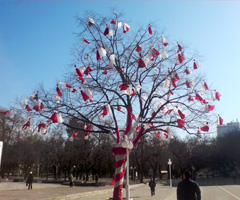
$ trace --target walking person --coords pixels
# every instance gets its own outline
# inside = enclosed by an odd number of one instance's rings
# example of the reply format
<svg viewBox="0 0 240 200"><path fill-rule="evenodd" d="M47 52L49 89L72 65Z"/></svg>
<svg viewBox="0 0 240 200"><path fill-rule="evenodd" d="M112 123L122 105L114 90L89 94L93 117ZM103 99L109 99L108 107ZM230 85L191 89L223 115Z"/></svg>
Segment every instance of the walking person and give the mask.
<svg viewBox="0 0 240 200"><path fill-rule="evenodd" d="M30 172L27 179L28 190L32 189L33 177L32 172Z"/></svg>
<svg viewBox="0 0 240 200"><path fill-rule="evenodd" d="M154 196L155 194L155 188L156 184L153 178L152 178L149 183L149 186L151 190L151 196Z"/></svg>
<svg viewBox="0 0 240 200"><path fill-rule="evenodd" d="M69 179L70 185L70 187L73 187L73 180L74 178L71 172Z"/></svg>
<svg viewBox="0 0 240 200"><path fill-rule="evenodd" d="M187 170L183 173L184 180L179 183L177 187L177 200L201 200L201 192L198 184L194 181L190 179L191 175L191 172Z"/></svg>
<svg viewBox="0 0 240 200"><path fill-rule="evenodd" d="M95 176L96 185L94 186L98 187L98 181L99 177L97 173Z"/></svg>

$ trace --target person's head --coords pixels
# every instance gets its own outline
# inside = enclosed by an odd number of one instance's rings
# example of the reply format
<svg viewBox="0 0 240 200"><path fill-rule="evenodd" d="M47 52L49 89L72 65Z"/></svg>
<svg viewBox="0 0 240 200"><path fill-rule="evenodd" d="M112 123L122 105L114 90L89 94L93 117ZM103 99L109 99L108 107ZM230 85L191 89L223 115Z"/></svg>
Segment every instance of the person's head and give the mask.
<svg viewBox="0 0 240 200"><path fill-rule="evenodd" d="M184 174L184 179L189 179L191 176L191 172L189 170L185 170L183 176Z"/></svg>

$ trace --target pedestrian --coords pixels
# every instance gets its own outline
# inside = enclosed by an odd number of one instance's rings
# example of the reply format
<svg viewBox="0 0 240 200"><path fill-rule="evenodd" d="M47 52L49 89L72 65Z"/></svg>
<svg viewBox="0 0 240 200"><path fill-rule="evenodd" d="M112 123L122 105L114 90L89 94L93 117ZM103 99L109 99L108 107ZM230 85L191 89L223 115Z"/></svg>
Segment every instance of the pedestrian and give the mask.
<svg viewBox="0 0 240 200"><path fill-rule="evenodd" d="M155 194L155 188L156 184L153 178L152 178L149 183L149 186L151 190L151 196L154 196Z"/></svg>
<svg viewBox="0 0 240 200"><path fill-rule="evenodd" d="M191 175L191 172L188 170L186 170L183 175L184 179L184 180L179 183L177 187L177 200L201 200L201 192L198 184L194 181L190 179Z"/></svg>
<svg viewBox="0 0 240 200"><path fill-rule="evenodd" d="M86 181L86 177L84 173L83 175L83 181L85 184Z"/></svg>
<svg viewBox="0 0 240 200"><path fill-rule="evenodd" d="M69 179L70 185L70 187L73 187L73 180L74 178L71 172Z"/></svg>
<svg viewBox="0 0 240 200"><path fill-rule="evenodd" d="M96 187L98 187L98 181L99 177L98 174L95 175Z"/></svg>
<svg viewBox="0 0 240 200"><path fill-rule="evenodd" d="M27 178L27 182L28 190L32 189L33 177L33 176L32 172L30 172Z"/></svg>

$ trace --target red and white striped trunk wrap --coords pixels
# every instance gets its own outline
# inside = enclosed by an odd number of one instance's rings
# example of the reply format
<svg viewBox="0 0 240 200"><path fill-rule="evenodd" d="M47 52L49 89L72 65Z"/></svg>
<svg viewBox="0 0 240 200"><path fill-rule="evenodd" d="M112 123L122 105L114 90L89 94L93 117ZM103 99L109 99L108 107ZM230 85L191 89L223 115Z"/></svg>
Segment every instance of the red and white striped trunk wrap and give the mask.
<svg viewBox="0 0 240 200"><path fill-rule="evenodd" d="M127 162L126 148L120 147L116 147L112 149L113 154L114 152L116 163L115 176L113 181L112 184L112 185L114 184L113 200L122 200L122 190L123 186L124 176L126 169L126 164L127 166L126 160Z"/></svg>

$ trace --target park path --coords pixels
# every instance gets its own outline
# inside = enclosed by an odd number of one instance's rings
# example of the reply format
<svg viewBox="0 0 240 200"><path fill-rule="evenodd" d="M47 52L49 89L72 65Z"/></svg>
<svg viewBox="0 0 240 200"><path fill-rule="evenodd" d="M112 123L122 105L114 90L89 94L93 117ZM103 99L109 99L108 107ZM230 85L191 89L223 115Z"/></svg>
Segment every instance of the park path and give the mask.
<svg viewBox="0 0 240 200"><path fill-rule="evenodd" d="M26 184L23 182L2 182L0 185L0 200L68 200L72 199L91 200L106 200L112 197L113 186L110 185L102 187L70 187L66 185L53 184L33 183L33 190L27 190ZM206 179L198 180L202 194L202 200L240 200L240 185L233 185L229 179L227 183L225 179ZM156 195L152 197L150 195L150 189L148 184L137 184L131 185L131 197L135 200L176 200L176 190L177 182L174 183L172 188L166 184L160 183L156 184ZM123 197L125 197L125 190L123 190Z"/></svg>

